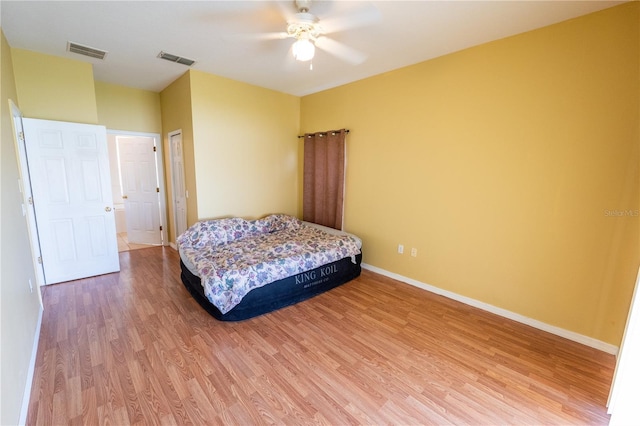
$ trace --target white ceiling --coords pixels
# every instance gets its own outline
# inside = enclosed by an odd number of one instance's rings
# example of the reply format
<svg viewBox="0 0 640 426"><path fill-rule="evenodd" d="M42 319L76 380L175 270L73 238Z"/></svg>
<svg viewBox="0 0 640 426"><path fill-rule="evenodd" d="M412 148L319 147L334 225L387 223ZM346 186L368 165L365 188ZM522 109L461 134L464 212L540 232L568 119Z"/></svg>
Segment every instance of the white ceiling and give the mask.
<svg viewBox="0 0 640 426"><path fill-rule="evenodd" d="M195 69L283 92L301 96L354 81L487 42L552 24L620 4L624 1L313 1L310 10L327 27L353 27L329 35L332 39L360 52L365 59L359 64L352 64L318 49L310 71L309 64L294 61L290 52L292 39L261 40L250 35L256 33L285 31L287 18L297 12L292 1L13 1L2 0L0 4L1 26L10 46L93 63L95 80L159 92L187 70L186 66L157 59L158 52L163 51L196 60ZM69 40L109 52L104 60L91 59L65 50Z"/></svg>

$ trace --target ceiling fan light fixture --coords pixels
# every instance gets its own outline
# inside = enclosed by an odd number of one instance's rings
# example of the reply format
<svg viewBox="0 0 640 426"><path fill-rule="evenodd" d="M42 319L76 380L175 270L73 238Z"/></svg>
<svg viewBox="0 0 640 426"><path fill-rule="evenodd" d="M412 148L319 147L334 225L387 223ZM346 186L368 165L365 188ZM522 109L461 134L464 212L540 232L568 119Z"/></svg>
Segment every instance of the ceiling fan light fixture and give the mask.
<svg viewBox="0 0 640 426"><path fill-rule="evenodd" d="M292 49L293 55L295 59L302 62L311 60L314 56L315 52L315 47L311 40L304 38L299 39L293 44Z"/></svg>

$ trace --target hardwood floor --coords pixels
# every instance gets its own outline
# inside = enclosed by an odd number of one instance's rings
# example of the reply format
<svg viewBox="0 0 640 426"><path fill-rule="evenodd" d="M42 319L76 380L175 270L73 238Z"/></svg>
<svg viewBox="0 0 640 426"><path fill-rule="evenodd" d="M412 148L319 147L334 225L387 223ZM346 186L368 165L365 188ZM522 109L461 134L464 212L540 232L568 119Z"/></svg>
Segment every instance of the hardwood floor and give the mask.
<svg viewBox="0 0 640 426"><path fill-rule="evenodd" d="M169 248L157 247L120 253L122 272L45 287L45 308L27 425L66 424L330 424L607 424L606 404L615 357L364 270L360 278L310 300L266 315L238 323L221 323L211 317L191 298L179 279L178 253Z"/></svg>

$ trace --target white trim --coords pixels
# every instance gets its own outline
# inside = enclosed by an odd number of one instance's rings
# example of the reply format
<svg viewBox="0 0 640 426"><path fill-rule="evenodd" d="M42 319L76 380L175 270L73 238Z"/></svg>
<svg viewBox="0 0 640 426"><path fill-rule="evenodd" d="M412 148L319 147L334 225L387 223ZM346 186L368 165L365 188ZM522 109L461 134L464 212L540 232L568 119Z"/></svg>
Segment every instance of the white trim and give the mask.
<svg viewBox="0 0 640 426"><path fill-rule="evenodd" d="M483 310L524 324L599 350L617 356L619 348L614 345L574 332L533 319L486 303L415 280L362 262L361 266L365 269L411 285L425 290L460 302Z"/></svg>
<svg viewBox="0 0 640 426"><path fill-rule="evenodd" d="M178 251L176 243L170 242L169 241L169 246L175 250Z"/></svg>
<svg viewBox="0 0 640 426"><path fill-rule="evenodd" d="M18 425L25 425L26 423L32 388L38 349L39 340L43 315L43 310L41 306L39 313L35 333L33 345L25 386Z"/></svg>

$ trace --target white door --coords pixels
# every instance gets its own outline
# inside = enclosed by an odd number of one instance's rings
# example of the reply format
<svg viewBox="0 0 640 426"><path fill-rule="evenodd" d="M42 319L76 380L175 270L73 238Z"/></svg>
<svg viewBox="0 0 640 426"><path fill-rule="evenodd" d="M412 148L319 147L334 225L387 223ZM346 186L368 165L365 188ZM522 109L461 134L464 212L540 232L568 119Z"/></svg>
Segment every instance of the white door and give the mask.
<svg viewBox="0 0 640 426"><path fill-rule="evenodd" d="M109 170L106 136L106 129L102 126L23 118L23 123L30 174L46 284L50 284L119 271L119 263Z"/></svg>
<svg viewBox="0 0 640 426"><path fill-rule="evenodd" d="M187 228L187 206L186 201L187 195L184 178L183 155L181 133L175 132L169 135L170 141L172 171L173 199L174 215L176 230L176 237L185 232Z"/></svg>
<svg viewBox="0 0 640 426"><path fill-rule="evenodd" d="M128 243L162 245L162 237L160 219L160 205L159 194L160 190L156 168L155 138L144 136L116 136L122 188L122 197L124 201L127 227L127 237Z"/></svg>

